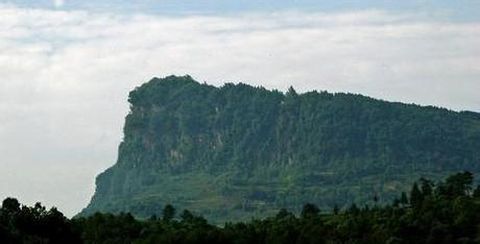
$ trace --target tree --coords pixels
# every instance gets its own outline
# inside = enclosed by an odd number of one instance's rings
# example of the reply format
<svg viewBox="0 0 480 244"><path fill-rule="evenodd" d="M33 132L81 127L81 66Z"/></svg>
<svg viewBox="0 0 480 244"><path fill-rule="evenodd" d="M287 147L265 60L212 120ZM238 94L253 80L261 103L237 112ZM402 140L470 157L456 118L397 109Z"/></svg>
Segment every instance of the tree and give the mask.
<svg viewBox="0 0 480 244"><path fill-rule="evenodd" d="M167 222L171 221L175 216L176 210L172 205L168 204L164 207L163 212L163 220Z"/></svg>
<svg viewBox="0 0 480 244"><path fill-rule="evenodd" d="M375 204L377 204L379 200L379 198L377 194L375 193L373 197L373 200Z"/></svg>
<svg viewBox="0 0 480 244"><path fill-rule="evenodd" d="M473 179L473 175L471 172L465 171L466 172L458 173L448 177L445 182L444 191L445 194L452 197L461 196L470 194L472 187Z"/></svg>
<svg viewBox="0 0 480 244"><path fill-rule="evenodd" d="M13 198L6 198L2 203L2 209L10 213L15 213L20 211L20 204L17 199Z"/></svg>
<svg viewBox="0 0 480 244"><path fill-rule="evenodd" d="M149 220L152 221L157 221L157 219L158 219L156 214L154 214L150 216Z"/></svg>
<svg viewBox="0 0 480 244"><path fill-rule="evenodd" d="M301 213L301 217L305 219L306 218L310 218L317 217L320 212L320 209L314 204L308 203L304 205L302 210Z"/></svg>
<svg viewBox="0 0 480 244"><path fill-rule="evenodd" d="M191 222L194 218L195 217L190 211L185 209L180 215L181 220L184 222Z"/></svg>
<svg viewBox="0 0 480 244"><path fill-rule="evenodd" d="M356 215L360 213L360 210L355 203L351 203L353 204L349 207L348 212L349 213L353 215Z"/></svg>
<svg viewBox="0 0 480 244"><path fill-rule="evenodd" d="M289 97L297 97L298 95L298 94L295 89L294 89L291 85L286 93L286 96Z"/></svg>
<svg viewBox="0 0 480 244"><path fill-rule="evenodd" d="M403 193L402 191L400 201L399 201L403 206L404 204L404 206L408 204L408 198L406 193L404 191Z"/></svg>
<svg viewBox="0 0 480 244"><path fill-rule="evenodd" d="M276 216L277 219L282 219L286 217L291 215L290 211L289 213L285 208L281 208L283 209L280 209Z"/></svg>
<svg viewBox="0 0 480 244"><path fill-rule="evenodd" d="M337 204L335 204L333 208L333 211L334 215L338 215L338 214L340 210Z"/></svg>
<svg viewBox="0 0 480 244"><path fill-rule="evenodd" d="M423 196L420 190L419 189L418 184L415 182L412 187L410 194L410 202L413 208L416 208L420 206L422 201L423 201Z"/></svg>
<svg viewBox="0 0 480 244"><path fill-rule="evenodd" d="M334 207L334 214L326 214L320 219L318 207L310 203L304 205L299 218L285 209L280 210L276 217L271 217L233 224L228 223L221 227L209 224L203 217L196 216L186 209L180 214L181 222L171 221L175 216L175 209L170 205L165 205L164 216L165 221L151 221L143 219L135 219L130 213L108 214L97 213L91 216L68 219L54 207L47 211L39 202L33 207L21 205L14 199L6 199L0 212L0 243L67 243L71 244L88 243L233 243L241 244L254 243L428 243L477 243L479 239L480 213L480 202L473 195L469 194L453 198L442 195L438 188L447 189L453 182L444 182L432 187L430 196L423 194L423 182L420 186L413 186L411 195L416 207L421 206L421 209L414 209L397 201L397 206L385 205L358 208L355 204L338 216L338 207ZM407 202L406 194L402 194L403 201ZM21 207L18 213L10 214L10 211L17 211ZM475 195L479 191L477 186Z"/></svg>
<svg viewBox="0 0 480 244"><path fill-rule="evenodd" d="M421 185L421 189L423 196L429 196L431 195L433 191L434 183L431 181L422 177L420 180Z"/></svg>
<svg viewBox="0 0 480 244"><path fill-rule="evenodd" d="M473 192L473 197L478 198L480 198L480 185L478 185Z"/></svg>

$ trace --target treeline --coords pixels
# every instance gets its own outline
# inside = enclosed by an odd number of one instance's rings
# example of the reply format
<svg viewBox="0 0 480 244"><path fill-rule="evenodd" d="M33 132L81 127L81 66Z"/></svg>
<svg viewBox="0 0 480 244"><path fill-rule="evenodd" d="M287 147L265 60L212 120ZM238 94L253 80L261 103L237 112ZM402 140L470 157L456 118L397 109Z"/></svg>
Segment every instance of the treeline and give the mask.
<svg viewBox="0 0 480 244"><path fill-rule="evenodd" d="M178 213L172 205L166 205L160 216L153 216L149 219L139 220L127 213L115 215L106 213L97 213L88 217L68 219L55 208L47 210L39 203L32 207L21 206L17 200L12 198L5 199L0 210L0 243L186 243L230 243L234 244L267 243L420 243L478 243L480 239L480 187L473 188L474 177L470 172L462 172L450 176L444 181L436 183L422 178L413 185L409 194L403 193L391 205L370 205L358 206L353 204L347 209L335 209L325 213L313 204L305 204L299 216L285 210L280 210L275 216L259 220L254 220L244 223L227 223L222 227L209 224L203 217L194 214L187 210Z"/></svg>

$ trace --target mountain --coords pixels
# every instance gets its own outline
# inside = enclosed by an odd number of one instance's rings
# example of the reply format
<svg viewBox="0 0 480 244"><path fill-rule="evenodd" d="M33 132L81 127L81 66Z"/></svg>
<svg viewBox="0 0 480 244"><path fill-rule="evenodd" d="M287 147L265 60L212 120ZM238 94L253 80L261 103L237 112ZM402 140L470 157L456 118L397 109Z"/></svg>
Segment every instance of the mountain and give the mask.
<svg viewBox="0 0 480 244"><path fill-rule="evenodd" d="M119 145L118 162L96 178L96 191L90 203L79 215L87 215L96 212L130 212L139 217L148 217L154 214L159 215L167 203L196 212L215 222L243 220L273 214L283 207L296 212L307 202L317 204L323 209L330 209L336 205L341 207L354 202L358 204L372 203L373 199L385 202L397 196L419 177L438 179L451 173L466 170L476 173L480 172L480 114L472 112L455 112L446 109L382 101L359 95L315 91L299 94L291 87L286 93L242 84L228 84L218 87L198 83L189 76L171 76L160 79L156 78L130 92L131 111L126 117L123 142Z"/></svg>

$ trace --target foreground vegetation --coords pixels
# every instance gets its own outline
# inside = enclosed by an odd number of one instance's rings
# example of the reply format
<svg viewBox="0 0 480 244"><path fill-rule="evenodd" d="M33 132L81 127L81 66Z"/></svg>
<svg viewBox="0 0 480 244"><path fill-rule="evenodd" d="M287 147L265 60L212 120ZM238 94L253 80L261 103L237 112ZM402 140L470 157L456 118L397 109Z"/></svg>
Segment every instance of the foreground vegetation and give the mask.
<svg viewBox="0 0 480 244"><path fill-rule="evenodd" d="M0 243L181 243L233 243L237 244L266 243L478 243L480 239L480 187L473 188L473 175L467 171L449 176L445 181L436 183L422 178L413 185L409 194L404 193L390 205L357 206L353 204L349 208L341 210L334 208L331 212L323 213L313 204L305 204L298 216L285 210L279 211L275 216L259 220L254 220L244 223L227 223L222 227L209 224L203 217L197 216L186 210L178 214L171 205L166 205L159 217L154 216L146 220L137 220L131 214L123 213L117 215L97 213L91 216L71 219L67 219L55 207L47 211L40 203L32 207L21 206L17 200L12 198L5 199L0 210Z"/></svg>

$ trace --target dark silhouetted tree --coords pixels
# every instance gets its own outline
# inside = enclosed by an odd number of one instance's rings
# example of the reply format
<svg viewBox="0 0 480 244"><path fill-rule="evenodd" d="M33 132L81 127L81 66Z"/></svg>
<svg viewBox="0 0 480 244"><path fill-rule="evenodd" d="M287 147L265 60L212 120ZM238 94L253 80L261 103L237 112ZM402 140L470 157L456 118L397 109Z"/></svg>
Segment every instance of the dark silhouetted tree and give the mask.
<svg viewBox="0 0 480 244"><path fill-rule="evenodd" d="M304 218L308 218L317 217L320 212L320 210L316 205L311 203L308 203L304 205L303 208L301 212L301 217Z"/></svg>
<svg viewBox="0 0 480 244"><path fill-rule="evenodd" d="M163 218L162 218L163 220L168 222L172 220L175 216L176 210L172 205L168 204L164 207L162 214Z"/></svg>
<svg viewBox="0 0 480 244"><path fill-rule="evenodd" d="M412 187L410 194L410 204L415 208L420 206L423 200L423 196L419 188L417 183L415 182Z"/></svg>

